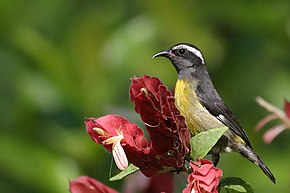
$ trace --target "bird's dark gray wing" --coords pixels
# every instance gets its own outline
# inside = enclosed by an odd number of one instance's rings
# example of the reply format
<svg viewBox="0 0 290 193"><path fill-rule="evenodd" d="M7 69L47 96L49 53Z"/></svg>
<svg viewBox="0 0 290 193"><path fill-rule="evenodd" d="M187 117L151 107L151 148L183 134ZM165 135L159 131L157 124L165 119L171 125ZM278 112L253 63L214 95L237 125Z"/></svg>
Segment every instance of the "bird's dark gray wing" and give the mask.
<svg viewBox="0 0 290 193"><path fill-rule="evenodd" d="M219 96L218 96L211 99L207 98L200 98L200 101L203 106L213 115L220 121L230 129L230 131L231 131L243 139L243 140L248 146L252 148L249 139L239 123L233 114Z"/></svg>

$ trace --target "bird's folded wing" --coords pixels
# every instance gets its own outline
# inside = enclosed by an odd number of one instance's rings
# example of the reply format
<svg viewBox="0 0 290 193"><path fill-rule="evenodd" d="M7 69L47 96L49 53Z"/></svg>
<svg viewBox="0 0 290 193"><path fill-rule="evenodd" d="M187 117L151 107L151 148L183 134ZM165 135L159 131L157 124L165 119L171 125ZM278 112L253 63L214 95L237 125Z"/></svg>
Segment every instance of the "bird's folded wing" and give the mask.
<svg viewBox="0 0 290 193"><path fill-rule="evenodd" d="M225 125L235 134L241 138L251 149L252 147L249 140L249 139L239 123L233 114L222 100L218 97L219 98L209 100L201 99L201 101L200 101L205 108L214 116Z"/></svg>

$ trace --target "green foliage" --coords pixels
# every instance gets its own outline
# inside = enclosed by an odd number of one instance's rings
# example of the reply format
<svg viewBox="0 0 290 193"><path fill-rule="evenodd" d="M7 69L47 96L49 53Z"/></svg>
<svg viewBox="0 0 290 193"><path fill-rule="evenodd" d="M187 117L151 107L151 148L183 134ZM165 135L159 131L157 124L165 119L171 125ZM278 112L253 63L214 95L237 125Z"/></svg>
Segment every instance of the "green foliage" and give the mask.
<svg viewBox="0 0 290 193"><path fill-rule="evenodd" d="M222 190L222 192L231 193L254 193L254 191L250 185L250 184L243 180L243 179L235 177L226 177L228 178L223 178L220 183L219 187L219 191Z"/></svg>
<svg viewBox="0 0 290 193"><path fill-rule="evenodd" d="M190 142L191 148L191 156L193 160L197 159L201 159L207 155L208 153L217 142L223 134L228 128L226 127L219 127L221 128L217 128L202 132L198 134L191 138Z"/></svg>
<svg viewBox="0 0 290 193"><path fill-rule="evenodd" d="M227 176L239 176L250 181L256 192L289 192L289 165L290 156L289 141L289 132L278 138L269 146L263 144L260 133L253 133L252 128L267 113L254 103L255 96L261 96L277 105L282 104L284 97L290 100L289 85L290 79L289 30L289 16L290 8L288 0L274 1L151 1L94 1L60 0L56 1L42 0L23 1L15 0L0 0L0 162L0 186L3 193L17 192L28 193L36 192L51 193L67 193L68 179L73 179L85 173L104 182L108 179L111 157L107 152L93 143L85 132L83 117L99 116L110 113L120 113L134 122L138 120L128 99L129 77L145 74L159 77L172 89L176 80L176 74L169 62L164 60L152 61L153 54L177 42L190 42L199 46L202 50L215 85L224 100L235 114L247 132L256 151L263 159L276 176L278 183L273 186L259 169L237 154L223 155L219 165ZM122 183L114 183L109 185L119 189Z"/></svg>
<svg viewBox="0 0 290 193"><path fill-rule="evenodd" d="M120 180L129 175L133 173L134 173L140 169L132 164L130 164L127 168L116 175L110 178L110 181L115 181Z"/></svg>

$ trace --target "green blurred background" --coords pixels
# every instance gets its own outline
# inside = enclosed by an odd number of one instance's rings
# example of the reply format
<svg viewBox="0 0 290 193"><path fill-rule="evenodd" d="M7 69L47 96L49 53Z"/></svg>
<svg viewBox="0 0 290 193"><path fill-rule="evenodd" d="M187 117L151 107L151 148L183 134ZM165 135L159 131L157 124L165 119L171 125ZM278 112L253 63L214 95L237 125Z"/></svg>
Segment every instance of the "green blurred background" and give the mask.
<svg viewBox="0 0 290 193"><path fill-rule="evenodd" d="M264 131L254 132L255 124L268 113L254 102L255 96L261 96L282 109L284 98L290 99L290 4L288 0L274 1L211 1L139 1L121 0L117 1L67 0L32 0L26 1L0 0L0 132L0 193L24 192L63 193L68 192L68 179L74 179L80 175L89 175L119 190L122 182L108 183L111 155L94 143L86 133L83 121L85 117L101 116L110 113L121 114L141 125L138 117L133 111L133 105L129 102L128 91L130 77L146 74L159 77L169 88L174 88L176 73L169 61L162 59L151 60L152 55L159 51L179 42L188 42L196 44L203 52L212 78L221 95L245 128L256 150L276 176L277 184L273 185L258 168L237 154L223 155L219 166L224 170L224 176L238 176L249 182L257 192L290 192L290 132L286 131L269 145L264 144L261 137Z"/></svg>

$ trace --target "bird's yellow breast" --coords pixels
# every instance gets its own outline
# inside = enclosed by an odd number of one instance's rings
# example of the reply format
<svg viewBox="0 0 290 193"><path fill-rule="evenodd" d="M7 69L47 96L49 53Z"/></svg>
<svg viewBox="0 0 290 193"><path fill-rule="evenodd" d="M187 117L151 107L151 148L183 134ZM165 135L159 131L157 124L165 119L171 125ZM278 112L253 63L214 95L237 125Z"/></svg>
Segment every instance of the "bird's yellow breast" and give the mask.
<svg viewBox="0 0 290 193"><path fill-rule="evenodd" d="M212 115L208 112L206 108L202 106L196 94L196 90L198 82L197 82L190 80L179 79L176 84L175 91L175 103L180 112L185 118L188 127L192 134L194 135L200 132L213 128L224 126L223 124Z"/></svg>

